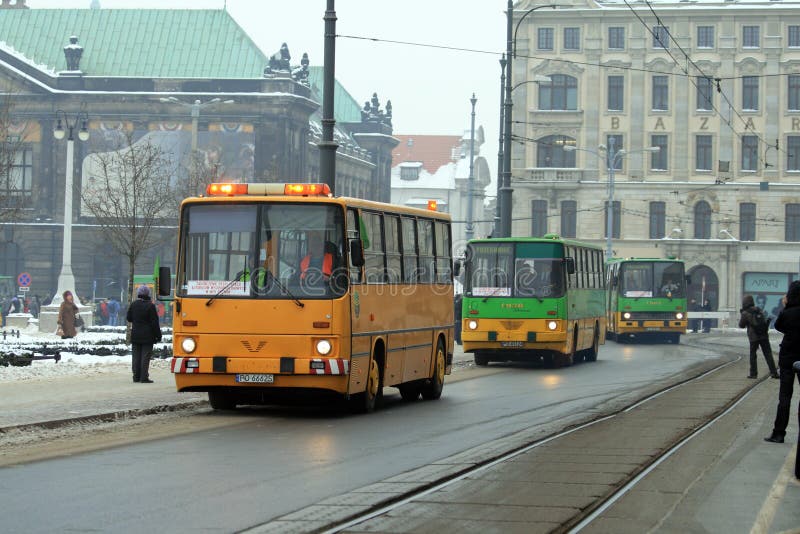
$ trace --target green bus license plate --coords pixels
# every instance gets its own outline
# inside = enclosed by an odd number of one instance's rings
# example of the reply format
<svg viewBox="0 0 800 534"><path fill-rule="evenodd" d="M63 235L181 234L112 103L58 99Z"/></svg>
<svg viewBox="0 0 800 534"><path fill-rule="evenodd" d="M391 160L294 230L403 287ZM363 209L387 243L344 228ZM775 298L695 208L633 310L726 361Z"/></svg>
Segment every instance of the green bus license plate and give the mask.
<svg viewBox="0 0 800 534"><path fill-rule="evenodd" d="M235 378L237 383L274 383L274 374L237 374Z"/></svg>
<svg viewBox="0 0 800 534"><path fill-rule="evenodd" d="M521 348L524 346L524 342L520 341L502 341L501 343L501 347L512 348Z"/></svg>

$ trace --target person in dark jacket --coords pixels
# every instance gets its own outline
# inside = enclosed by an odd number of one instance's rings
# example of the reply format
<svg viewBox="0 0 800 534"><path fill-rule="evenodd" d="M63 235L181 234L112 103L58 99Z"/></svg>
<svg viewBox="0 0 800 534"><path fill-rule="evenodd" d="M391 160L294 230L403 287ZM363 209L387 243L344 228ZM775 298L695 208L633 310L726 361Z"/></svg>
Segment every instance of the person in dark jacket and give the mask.
<svg viewBox="0 0 800 534"><path fill-rule="evenodd" d="M461 337L462 331L462 308L463 296L460 292L454 296L454 327L455 343L461 345L462 343Z"/></svg>
<svg viewBox="0 0 800 534"><path fill-rule="evenodd" d="M777 370L774 361L769 339L768 331L760 335L754 329L755 321L754 316L759 312L766 318L766 313L755 305L752 295L746 295L743 299L739 324L739 328L746 328L749 341L750 355L750 370L748 378L753 379L757 378L757 351L760 345L764 357L767 363L772 378L779 378Z"/></svg>
<svg viewBox="0 0 800 534"><path fill-rule="evenodd" d="M775 322L775 329L784 334L780 345L778 366L780 370L780 377L779 400L773 430L770 436L765 438L765 441L783 444L790 413L790 406L794 381L797 376L793 368L794 363L800 361L800 281L793 281L790 285L785 300L785 306Z"/></svg>
<svg viewBox="0 0 800 534"><path fill-rule="evenodd" d="M152 383L149 377L149 365L154 344L161 341L162 337L156 308L150 299L150 289L142 284L137 291L137 300L132 303L127 312L127 321L131 323L132 362L133 382Z"/></svg>

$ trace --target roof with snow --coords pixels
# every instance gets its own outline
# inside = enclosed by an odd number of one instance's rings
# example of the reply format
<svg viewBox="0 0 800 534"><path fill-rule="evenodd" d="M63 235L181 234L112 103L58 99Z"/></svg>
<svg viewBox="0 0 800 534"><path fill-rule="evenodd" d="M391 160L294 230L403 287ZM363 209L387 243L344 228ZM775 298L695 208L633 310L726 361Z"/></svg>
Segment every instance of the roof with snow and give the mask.
<svg viewBox="0 0 800 534"><path fill-rule="evenodd" d="M129 77L238 79L261 78L268 59L226 10L152 9L2 9L0 13L0 40L32 63L44 66L51 71L67 70L63 49L69 42L69 37L75 35L84 50L79 67L87 76L116 76Z"/></svg>
<svg viewBox="0 0 800 534"><path fill-rule="evenodd" d="M392 166L394 167L404 162L421 162L424 169L430 174L435 174L444 165L457 161L461 156L461 136L445 135L394 135L400 142L392 153Z"/></svg>

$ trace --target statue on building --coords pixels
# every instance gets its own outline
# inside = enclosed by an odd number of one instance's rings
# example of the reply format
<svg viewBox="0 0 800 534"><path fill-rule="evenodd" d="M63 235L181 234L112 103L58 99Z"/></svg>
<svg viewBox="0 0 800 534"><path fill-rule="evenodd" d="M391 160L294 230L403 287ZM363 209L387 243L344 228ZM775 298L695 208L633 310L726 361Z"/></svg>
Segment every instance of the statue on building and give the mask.
<svg viewBox="0 0 800 534"><path fill-rule="evenodd" d="M374 93L370 101L365 102L363 109L361 111L361 116L362 122L371 122L380 124L384 124L391 127L392 123L392 106L391 101L387 101L386 107L385 111L380 109L380 103L376 92Z"/></svg>
<svg viewBox="0 0 800 534"><path fill-rule="evenodd" d="M283 43L279 51L270 56L268 64L264 72L265 75L273 75L279 72L291 72L290 62L291 58L287 43Z"/></svg>
<svg viewBox="0 0 800 534"><path fill-rule="evenodd" d="M70 44L64 47L64 53L67 65L67 71L80 71L80 62L84 48L78 44L78 37L73 35L69 39Z"/></svg>
<svg viewBox="0 0 800 534"><path fill-rule="evenodd" d="M389 126L391 127L392 125L392 105L391 100L387 100L387 102L385 108L386 110L384 118L384 123Z"/></svg>
<svg viewBox="0 0 800 534"><path fill-rule="evenodd" d="M295 67L292 71L292 78L299 83L308 86L309 67L310 63L307 53L304 53L301 60L301 64L299 67Z"/></svg>

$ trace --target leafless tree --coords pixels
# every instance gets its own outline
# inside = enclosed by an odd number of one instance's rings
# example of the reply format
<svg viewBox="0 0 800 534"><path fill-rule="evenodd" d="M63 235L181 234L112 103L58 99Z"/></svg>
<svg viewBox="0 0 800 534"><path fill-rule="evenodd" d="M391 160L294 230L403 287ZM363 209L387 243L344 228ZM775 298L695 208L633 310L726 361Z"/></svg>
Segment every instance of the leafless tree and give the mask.
<svg viewBox="0 0 800 534"><path fill-rule="evenodd" d="M168 151L148 135L136 141L133 132L119 132L116 150L92 154L84 166L84 183L81 190L82 210L95 218L103 234L117 253L127 258L129 269L128 288L133 288L136 261L144 252L165 240L170 233L158 227L174 225L177 211L176 168Z"/></svg>
<svg viewBox="0 0 800 534"><path fill-rule="evenodd" d="M23 157L22 146L26 132L24 123L16 123L13 116L13 92L5 91L0 94L0 222L13 221L17 219L24 204L25 196L22 169L17 169L15 164L20 163L19 159Z"/></svg>

